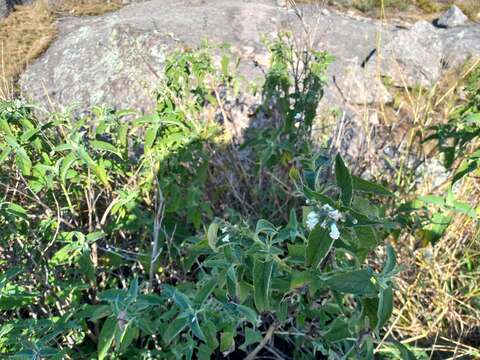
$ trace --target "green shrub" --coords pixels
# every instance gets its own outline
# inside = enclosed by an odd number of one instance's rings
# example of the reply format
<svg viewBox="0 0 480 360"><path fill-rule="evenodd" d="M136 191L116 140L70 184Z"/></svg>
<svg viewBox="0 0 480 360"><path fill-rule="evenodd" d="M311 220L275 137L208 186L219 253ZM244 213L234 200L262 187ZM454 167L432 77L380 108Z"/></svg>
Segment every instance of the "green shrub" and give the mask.
<svg viewBox="0 0 480 360"><path fill-rule="evenodd" d="M235 210L238 204L227 204L235 215L226 220L208 196L212 176L222 175L211 159L218 148L226 150L218 141L221 128L207 118L208 111L221 112L220 88L235 92L238 86L226 55L217 69L208 50L176 52L168 59L155 113L147 116L95 107L90 115L74 118L68 114L38 115L34 107L17 102L0 104L0 222L0 270L0 353L24 359L107 358L209 359L213 356L254 358L257 353L283 353L296 359L329 358L372 359L382 331L393 310L393 278L397 271L394 250L382 243L397 226L387 215L392 212L384 199L393 195L383 187L352 175L339 155L334 158L314 151L310 139L317 104L321 99L329 57L323 52L294 51L288 37L282 37L268 45L273 57L263 90L263 110L275 123L250 137L244 147L258 166L244 172L249 183L242 191L253 199L251 216ZM290 190L274 188L271 173L289 184ZM373 251L385 247L386 257L379 262ZM266 343L273 338L278 347L273 348ZM279 205L278 199L289 199L287 205Z"/></svg>

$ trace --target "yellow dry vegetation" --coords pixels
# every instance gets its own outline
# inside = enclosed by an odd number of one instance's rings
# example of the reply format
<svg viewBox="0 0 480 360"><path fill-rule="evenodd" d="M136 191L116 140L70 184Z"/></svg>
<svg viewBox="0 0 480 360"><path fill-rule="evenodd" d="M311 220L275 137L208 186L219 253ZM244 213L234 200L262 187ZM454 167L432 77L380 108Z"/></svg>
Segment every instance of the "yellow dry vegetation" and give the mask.
<svg viewBox="0 0 480 360"><path fill-rule="evenodd" d="M27 65L44 52L57 35L57 28L54 22L57 16L66 14L78 16L97 15L116 10L121 7L121 0L67 0L57 1L49 6L46 1L40 0L31 5L18 6L7 18L0 22L0 100L13 98L15 80Z"/></svg>
<svg viewBox="0 0 480 360"><path fill-rule="evenodd" d="M12 90L12 81L24 68L27 64L37 57L46 50L51 42L57 36L57 31L52 14L48 7L43 2L38 2L31 6L18 6L14 12L4 20L0 22L0 53L1 57L0 88L0 97L7 98Z"/></svg>
<svg viewBox="0 0 480 360"><path fill-rule="evenodd" d="M114 11L119 9L122 5L121 0L64 0L56 2L55 6L52 6L52 10L57 13L66 13L77 16L89 16L100 15L104 13Z"/></svg>
<svg viewBox="0 0 480 360"><path fill-rule="evenodd" d="M469 341L475 337L475 331L480 328L480 309L477 302L480 297L480 278L474 268L480 261L480 234L476 221L466 215L456 214L452 223L441 238L434 246L428 245L424 234L420 231L400 239L395 244L399 259L405 270L401 273L397 280L396 304L393 318L387 335L394 334L410 345L429 343L428 351L447 351L467 358L478 353ZM434 142L418 142L418 136L425 138L429 127L446 122L462 101L465 82L472 71L480 66L480 60L468 62L460 69L453 69L448 73L431 89L398 89L395 95L394 107L403 111L383 111L383 120L398 123L404 122L407 117L411 121L405 128L407 133L405 137L411 140L405 159L414 156L439 158ZM471 205L478 212L480 208L480 179L470 176L456 185L456 198ZM418 195L430 194L442 195L448 192L448 181L434 188L433 174L426 171L421 178L421 185L404 200L414 200ZM399 185L407 188L413 179L398 173ZM476 150L480 144L469 145Z"/></svg>

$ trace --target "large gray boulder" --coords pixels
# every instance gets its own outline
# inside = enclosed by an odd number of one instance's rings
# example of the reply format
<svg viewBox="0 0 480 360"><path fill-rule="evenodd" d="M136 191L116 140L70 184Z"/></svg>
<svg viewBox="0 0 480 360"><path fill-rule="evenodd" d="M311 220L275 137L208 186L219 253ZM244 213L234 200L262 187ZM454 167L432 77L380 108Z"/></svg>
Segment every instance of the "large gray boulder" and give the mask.
<svg viewBox="0 0 480 360"><path fill-rule="evenodd" d="M442 70L442 65L443 43L440 35L433 25L425 21L419 21L410 30L399 30L392 37L383 47L378 48L374 57L369 62L367 67L373 70L378 67L382 75L391 79L396 86L403 87L403 86L410 87L417 85L428 87L432 86L439 78Z"/></svg>
<svg viewBox="0 0 480 360"><path fill-rule="evenodd" d="M442 27L449 28L466 25L469 20L467 16L462 12L462 10L455 5L452 5L449 9L440 16L436 23L437 25Z"/></svg>
<svg viewBox="0 0 480 360"><path fill-rule="evenodd" d="M166 55L178 47L196 47L207 37L213 43L230 43L241 58L241 70L251 80L262 73L252 63L267 63L266 51L261 42L262 34L273 38L279 29L290 28L298 36L304 35L306 27L316 48L326 50L337 58L329 69L329 85L323 102L326 107L346 107L357 104L388 103L392 98L382 83L382 78L389 77L395 86L434 85L446 66L457 65L471 57L480 57L479 25L440 30L425 22L420 22L409 28L386 25L370 19L355 18L309 5L300 8L304 20L300 22L295 12L278 5L276 0L152 0L126 6L117 12L94 17L77 18L67 17L59 20L59 37L38 60L28 66L19 83L26 98L38 102L48 108L53 103L57 109L73 106L85 110L96 104L106 103L121 108L132 108L146 112L152 110L155 104L152 94L159 84Z"/></svg>
<svg viewBox="0 0 480 360"><path fill-rule="evenodd" d="M87 110L92 104L107 103L121 108L126 107L146 111L151 110L155 104L152 94L159 82L166 54L181 46L194 47L207 38L214 43L231 43L242 58L242 70L247 77L254 78L261 74L253 65L253 60L262 63L266 63L266 50L261 41L262 34L273 38L281 28L291 28L299 34L304 31L295 14L280 7L270 0L154 0L124 7L117 12L91 18L64 18L59 23L59 34L57 39L39 60L30 65L20 79L21 86L26 96L48 107L51 102L61 107L76 106ZM358 68L353 75L362 77L362 89L368 92L364 97L369 102L389 98L376 95L375 87L368 86L369 79L361 75L360 64L372 50L379 24L368 20L357 20L330 12L321 12L315 7L307 7L303 10L306 24L312 28L317 27L313 36L316 46L332 53L337 58L330 68L330 78L340 78L339 85L349 87L351 82L343 77L343 69L357 58ZM327 94L333 103L339 103L342 94L332 82L331 89ZM356 96L356 101L363 101L360 96Z"/></svg>

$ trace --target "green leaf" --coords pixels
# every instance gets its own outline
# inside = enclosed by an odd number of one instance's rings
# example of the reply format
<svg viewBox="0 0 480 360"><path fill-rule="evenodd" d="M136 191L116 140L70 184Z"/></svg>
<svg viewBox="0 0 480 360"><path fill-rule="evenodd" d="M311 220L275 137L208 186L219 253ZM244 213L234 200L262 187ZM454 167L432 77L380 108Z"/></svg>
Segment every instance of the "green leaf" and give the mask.
<svg viewBox="0 0 480 360"><path fill-rule="evenodd" d="M16 217L21 218L26 220L27 218L28 213L27 212L23 207L15 203L8 203L6 210L7 213Z"/></svg>
<svg viewBox="0 0 480 360"><path fill-rule="evenodd" d="M311 190L306 186L303 187L303 192L305 196L307 199L316 201L322 204L327 204L333 207L336 207L335 201L332 200L332 199L325 195L319 192Z"/></svg>
<svg viewBox="0 0 480 360"><path fill-rule="evenodd" d="M0 164L6 160L12 151L13 150L9 147L2 147L2 150L0 154Z"/></svg>
<svg viewBox="0 0 480 360"><path fill-rule="evenodd" d="M155 141L159 127L160 126L156 124L154 125L149 126L145 133L144 150L146 152L151 149Z"/></svg>
<svg viewBox="0 0 480 360"><path fill-rule="evenodd" d="M225 331L221 333L220 350L225 355L234 350L235 346L234 337L234 333L230 331Z"/></svg>
<svg viewBox="0 0 480 360"><path fill-rule="evenodd" d="M201 344L198 348L196 356L197 356L198 360L211 360L211 359L216 347L218 347L218 345L214 348L211 347L206 344Z"/></svg>
<svg viewBox="0 0 480 360"><path fill-rule="evenodd" d="M402 360L417 360L416 356L404 345L401 343L397 341L393 341L392 344L400 351L400 355Z"/></svg>
<svg viewBox="0 0 480 360"><path fill-rule="evenodd" d="M373 272L369 269L370 270L359 270L343 272L335 274L326 279L326 284L329 285L332 290L342 293L358 295L372 295L377 293L377 288L372 281L373 276Z"/></svg>
<svg viewBox="0 0 480 360"><path fill-rule="evenodd" d="M172 322L170 324L165 331L162 336L163 339L167 345L183 331L187 326L190 322L189 318L185 317L181 317L183 318L178 318L176 319Z"/></svg>
<svg viewBox="0 0 480 360"><path fill-rule="evenodd" d="M89 249L88 251L84 251L80 257L79 256L78 262L80 269L82 272L87 278L89 280L94 283L96 280L95 269L91 260L90 253Z"/></svg>
<svg viewBox="0 0 480 360"><path fill-rule="evenodd" d="M54 150L55 151L57 152L69 150L73 150L73 146L71 144L65 143L66 144L62 144L55 147Z"/></svg>
<svg viewBox="0 0 480 360"><path fill-rule="evenodd" d="M93 149L100 151L105 151L116 155L120 157L121 159L121 154L117 148L113 145L107 142L98 140L91 140L90 143Z"/></svg>
<svg viewBox="0 0 480 360"><path fill-rule="evenodd" d="M349 325L348 322L341 318L337 318L328 326L328 330L323 334L323 339L333 342L343 340L351 336L349 329Z"/></svg>
<svg viewBox="0 0 480 360"><path fill-rule="evenodd" d="M353 183L352 178L348 169L344 163L343 160L338 153L335 160L335 173L337 186L341 189L341 199L344 205L348 207L351 203L353 196Z"/></svg>
<svg viewBox="0 0 480 360"><path fill-rule="evenodd" d="M127 139L128 133L128 125L126 124L122 124L118 126L117 133L117 139L120 146L125 147L128 145L128 137Z"/></svg>
<svg viewBox="0 0 480 360"><path fill-rule="evenodd" d="M174 287L169 285L164 285L164 289L167 294L175 304L180 307L182 311L184 311L193 307L192 303L188 297Z"/></svg>
<svg viewBox="0 0 480 360"><path fill-rule="evenodd" d="M68 264L75 260L80 253L82 246L77 243L69 243L58 250L52 257L49 261L49 265L56 266L66 264Z"/></svg>
<svg viewBox="0 0 480 360"><path fill-rule="evenodd" d="M92 232L86 235L86 240L88 243L92 243L96 241L105 237L106 236L105 232L101 231L94 231L96 232Z"/></svg>
<svg viewBox="0 0 480 360"><path fill-rule="evenodd" d="M217 285L218 281L217 279L213 277L206 282L205 282L200 291L198 291L194 299L194 303L201 306L206 301L208 297L213 291Z"/></svg>
<svg viewBox="0 0 480 360"><path fill-rule="evenodd" d="M104 167L103 166L98 164L93 167L93 170L96 176L100 181L100 182L108 188L110 188L109 179L106 171Z"/></svg>
<svg viewBox="0 0 480 360"><path fill-rule="evenodd" d="M261 233L265 233L269 235L276 233L277 231L274 225L268 221L263 219L261 219L257 221L255 233L257 234L257 235Z"/></svg>
<svg viewBox="0 0 480 360"><path fill-rule="evenodd" d="M384 326L391 316L393 309L393 290L391 285L379 293L379 301L377 317L378 319L377 328L377 332Z"/></svg>
<svg viewBox="0 0 480 360"><path fill-rule="evenodd" d="M32 162L24 149L25 148L20 147L16 149L16 160L17 164L21 171L24 176L28 176L31 174Z"/></svg>
<svg viewBox="0 0 480 360"><path fill-rule="evenodd" d="M65 182L65 181L68 171L78 159L77 158L76 153L72 152L62 159L62 161L60 169L60 177L63 182Z"/></svg>
<svg viewBox="0 0 480 360"><path fill-rule="evenodd" d="M246 329L245 327L245 338L244 342L239 348L240 350L247 351L247 347L254 344L259 343L263 340L263 338L261 332L255 330L247 327Z"/></svg>
<svg viewBox="0 0 480 360"><path fill-rule="evenodd" d="M259 320L258 315L255 310L247 306L236 304L236 308L239 313L248 321L252 324L252 325L257 326Z"/></svg>
<svg viewBox="0 0 480 360"><path fill-rule="evenodd" d="M197 338L205 342L206 342L206 339L204 334L198 322L198 320L196 317L190 324L192 332Z"/></svg>
<svg viewBox="0 0 480 360"><path fill-rule="evenodd" d="M219 223L214 222L210 224L207 233L207 237L208 243L211 249L215 251L217 251L216 245L218 238Z"/></svg>
<svg viewBox="0 0 480 360"><path fill-rule="evenodd" d="M254 297L255 306L260 313L266 311L270 308L269 302L271 279L273 267L273 261L264 262L257 259L256 258L254 262L253 273Z"/></svg>
<svg viewBox="0 0 480 360"><path fill-rule="evenodd" d="M211 321L207 320L207 321L202 322L202 330L205 337L205 340L207 344L210 348L215 349L217 348L219 344L217 338L217 330L215 324Z"/></svg>
<svg viewBox="0 0 480 360"><path fill-rule="evenodd" d="M395 195L389 190L381 185L371 182L365 180L361 178L354 175L352 175L352 181L353 189L357 191L379 195L394 197Z"/></svg>
<svg viewBox="0 0 480 360"><path fill-rule="evenodd" d="M376 232L373 226L358 226L354 228L354 229L358 242L358 249L364 249L368 251L372 250L378 244L378 240Z"/></svg>
<svg viewBox="0 0 480 360"><path fill-rule="evenodd" d="M328 230L323 228L320 226L316 226L310 233L308 239L305 255L306 265L307 266L316 268L321 262L325 259L333 245L334 241L329 235Z"/></svg>
<svg viewBox="0 0 480 360"><path fill-rule="evenodd" d="M102 360L106 357L111 346L113 341L115 332L117 325L117 320L114 316L110 316L104 323L99 336L98 349L98 360Z"/></svg>
<svg viewBox="0 0 480 360"><path fill-rule="evenodd" d="M13 134L7 120L5 118L1 118L0 121L0 132L1 132L7 136L13 137Z"/></svg>
<svg viewBox="0 0 480 360"><path fill-rule="evenodd" d="M131 324L128 324L125 329L122 335L119 346L117 346L118 349L120 354L122 354L126 352L129 348L129 347L136 338L138 338L139 334L139 329L135 326Z"/></svg>
<svg viewBox="0 0 480 360"><path fill-rule="evenodd" d="M387 260L385 264L383 269L382 274L387 274L393 271L395 267L396 263L396 256L395 252L393 248L390 244L387 244L386 247L387 256Z"/></svg>
<svg viewBox="0 0 480 360"><path fill-rule="evenodd" d="M425 202L425 203L435 205L442 206L442 207L446 205L446 202L444 197L433 195L426 195L424 196L420 196L419 195L418 200Z"/></svg>

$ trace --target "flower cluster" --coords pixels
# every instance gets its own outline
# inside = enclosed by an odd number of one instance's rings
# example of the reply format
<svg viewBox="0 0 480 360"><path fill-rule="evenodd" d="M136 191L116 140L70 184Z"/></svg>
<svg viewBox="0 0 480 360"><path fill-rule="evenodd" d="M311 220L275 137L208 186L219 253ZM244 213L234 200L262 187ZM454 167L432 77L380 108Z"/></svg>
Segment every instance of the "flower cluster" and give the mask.
<svg viewBox="0 0 480 360"><path fill-rule="evenodd" d="M228 229L225 225L221 230L222 234L225 234L223 238L220 240L224 243L228 243L230 239L230 235L227 233Z"/></svg>
<svg viewBox="0 0 480 360"><path fill-rule="evenodd" d="M344 215L338 210L327 204L320 209L320 212L311 211L307 216L306 224L308 229L312 230L319 222L321 227L325 229L330 228L329 234L332 239L336 240L340 237L340 233L336 222L342 221L341 222L345 221ZM320 223L320 218L324 220Z"/></svg>

